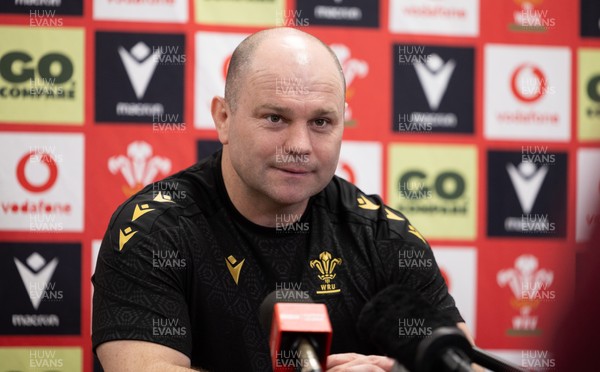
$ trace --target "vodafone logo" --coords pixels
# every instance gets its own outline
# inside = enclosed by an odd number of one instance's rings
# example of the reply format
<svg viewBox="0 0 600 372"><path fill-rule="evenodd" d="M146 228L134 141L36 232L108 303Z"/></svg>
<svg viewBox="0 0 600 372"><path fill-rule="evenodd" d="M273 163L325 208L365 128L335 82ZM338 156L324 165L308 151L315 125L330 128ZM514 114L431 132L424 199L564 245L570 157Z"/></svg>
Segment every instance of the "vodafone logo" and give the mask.
<svg viewBox="0 0 600 372"><path fill-rule="evenodd" d="M484 120L485 136L490 139L569 141L571 134L571 104L570 93L572 92L571 75L572 54L569 48L562 47L522 46L514 46L489 44L485 47L484 58L485 69L484 80Z"/></svg>
<svg viewBox="0 0 600 372"><path fill-rule="evenodd" d="M414 34L437 35L470 36L478 36L479 32L479 1L475 0L447 1L396 0L389 0L389 27L392 32Z"/></svg>
<svg viewBox="0 0 600 372"><path fill-rule="evenodd" d="M24 155L19 161L16 172L18 181L23 188L30 192L37 193L44 192L50 189L56 182L58 175L58 168L52 155L46 152L41 152L31 151ZM27 176L26 169L27 165L35 162L45 165L48 171L48 174L45 181L40 183L32 183Z"/></svg>
<svg viewBox="0 0 600 372"><path fill-rule="evenodd" d="M0 168L8 171L0 183L0 231L52 232L83 231L83 204L84 196L83 177L85 173L84 162L84 141L83 134L65 133L56 133L48 134L25 132L16 132L0 135L0 146L4 151L0 159Z"/></svg>
<svg viewBox="0 0 600 372"><path fill-rule="evenodd" d="M72 210L72 206L70 202L53 202L45 199L49 198L50 190L56 185L59 172L57 162L62 164L63 160L62 154L56 154L55 150L53 146L41 146L37 147L31 147L22 157L18 158L16 169L16 176L18 184L25 190L30 193L29 198L34 196L30 194L40 194L43 199L37 200L4 200L0 203L1 211L5 214L22 214L26 215L37 216L36 218L30 218L29 231L49 229L48 224L53 224L53 230L62 230L62 224L54 219L47 219L42 215L56 214L70 214Z"/></svg>
<svg viewBox="0 0 600 372"><path fill-rule="evenodd" d="M548 92L549 90L546 77L540 68L534 65L528 64L522 64L515 69L511 77L511 89L514 96L522 102L528 103L532 103L538 100Z"/></svg>

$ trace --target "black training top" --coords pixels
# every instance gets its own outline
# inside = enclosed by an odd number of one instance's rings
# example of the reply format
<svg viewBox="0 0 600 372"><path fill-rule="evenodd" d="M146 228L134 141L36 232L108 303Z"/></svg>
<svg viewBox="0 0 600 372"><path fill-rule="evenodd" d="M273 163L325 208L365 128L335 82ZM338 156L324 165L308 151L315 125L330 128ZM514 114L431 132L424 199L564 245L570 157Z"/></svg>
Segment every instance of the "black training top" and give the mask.
<svg viewBox="0 0 600 372"><path fill-rule="evenodd" d="M305 213L297 218L287 215L277 216L277 227L267 228L248 221L234 207L227 195L220 168L221 152L217 153L193 166L146 187L119 207L112 217L101 247L94 276L93 320L92 347L111 340L144 340L168 346L190 357L192 366L214 371L267 371L271 369L267 333L260 326L258 309L264 298L277 288L301 290L315 301L326 304L333 329L332 353L355 352L366 354L373 353L373 348L361 340L356 331L357 318L364 304L387 285L400 284L420 291L426 299L457 322L463 321L441 275L430 248L424 239L402 214L384 205L379 196L366 196L355 186L335 176L326 188L311 198Z"/></svg>

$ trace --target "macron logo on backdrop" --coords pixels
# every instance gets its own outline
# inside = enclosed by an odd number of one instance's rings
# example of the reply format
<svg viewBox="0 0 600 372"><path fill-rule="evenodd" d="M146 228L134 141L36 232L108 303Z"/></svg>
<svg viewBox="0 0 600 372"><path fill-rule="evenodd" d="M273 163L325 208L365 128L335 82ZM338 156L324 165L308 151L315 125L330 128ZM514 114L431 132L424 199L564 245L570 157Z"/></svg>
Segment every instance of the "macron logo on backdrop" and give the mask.
<svg viewBox="0 0 600 372"><path fill-rule="evenodd" d="M449 81L456 67L456 63L454 60L450 60L445 63L439 55L435 54L432 54L428 56L426 63L415 63L414 67L430 107L433 111L437 110L444 95L447 89Z"/></svg>
<svg viewBox="0 0 600 372"><path fill-rule="evenodd" d="M58 257L47 263L41 255L35 252L26 259L27 266L14 257L14 261L32 304L35 310L39 308L41 301L44 297L44 293L52 276L53 275L58 264Z"/></svg>
<svg viewBox="0 0 600 372"><path fill-rule="evenodd" d="M522 162L516 167L511 163L507 164L506 168L520 203L522 209L526 215L530 213L536 200L542 185L548 172L549 168L545 165L537 169L533 163L527 162Z"/></svg>
<svg viewBox="0 0 600 372"><path fill-rule="evenodd" d="M119 54L137 98L141 100L144 96L150 81L160 60L161 53L160 48L153 52L144 42L138 42L129 52L121 46L118 49Z"/></svg>

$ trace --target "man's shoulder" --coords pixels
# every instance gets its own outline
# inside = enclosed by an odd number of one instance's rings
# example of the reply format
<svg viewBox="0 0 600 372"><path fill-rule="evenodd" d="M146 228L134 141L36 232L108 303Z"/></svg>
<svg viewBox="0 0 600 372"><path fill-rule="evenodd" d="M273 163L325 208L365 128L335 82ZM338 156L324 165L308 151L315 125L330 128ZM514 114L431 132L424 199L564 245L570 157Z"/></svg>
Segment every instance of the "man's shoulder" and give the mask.
<svg viewBox="0 0 600 372"><path fill-rule="evenodd" d="M181 218L190 218L202 212L200 205L205 209L216 200L211 166L210 162L202 161L166 178L149 184L120 205L113 214L110 221L108 231L115 246L121 251L126 244L132 245L134 241L162 230L180 227Z"/></svg>
<svg viewBox="0 0 600 372"><path fill-rule="evenodd" d="M406 221L406 217L402 213L395 210L385 204L379 195L365 193L355 185L335 175L334 177L324 190L322 194L321 203L332 213L351 216L356 216L358 220L362 220L366 223L374 223L384 221L396 221L401 222Z"/></svg>
<svg viewBox="0 0 600 372"><path fill-rule="evenodd" d="M417 242L427 244L424 238L410 223L407 217L402 213L386 205L380 195L369 195L351 183L339 177L335 176L323 191L317 203L342 222L368 226L373 229L378 240L394 239L413 240Z"/></svg>

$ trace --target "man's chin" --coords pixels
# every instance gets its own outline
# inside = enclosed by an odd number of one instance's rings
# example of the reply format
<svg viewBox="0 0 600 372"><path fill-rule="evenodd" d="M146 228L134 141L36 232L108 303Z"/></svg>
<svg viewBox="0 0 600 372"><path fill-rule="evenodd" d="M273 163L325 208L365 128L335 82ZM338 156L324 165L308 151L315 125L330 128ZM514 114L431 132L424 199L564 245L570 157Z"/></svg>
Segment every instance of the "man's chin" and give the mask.
<svg viewBox="0 0 600 372"><path fill-rule="evenodd" d="M265 177L266 182L264 182L261 186L262 193L274 202L282 206L291 206L305 202L311 197L318 193L326 187L327 183L323 184L316 177L312 177L312 179L302 178L294 181L277 179L272 179Z"/></svg>
<svg viewBox="0 0 600 372"><path fill-rule="evenodd" d="M309 190L304 189L300 190L288 191L290 190L276 192L271 194L271 198L278 204L285 206L290 206L303 203L307 201L310 197L318 192L312 192Z"/></svg>
<svg viewBox="0 0 600 372"><path fill-rule="evenodd" d="M310 195L302 194L304 195L292 195L278 196L272 199L276 202L276 203L282 206L291 206L295 205L300 204L307 201L310 197Z"/></svg>

